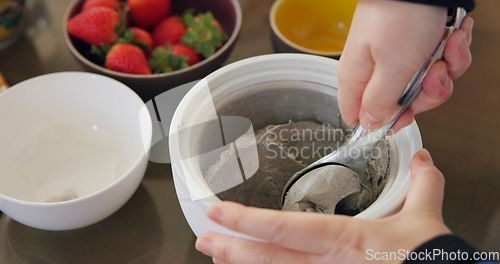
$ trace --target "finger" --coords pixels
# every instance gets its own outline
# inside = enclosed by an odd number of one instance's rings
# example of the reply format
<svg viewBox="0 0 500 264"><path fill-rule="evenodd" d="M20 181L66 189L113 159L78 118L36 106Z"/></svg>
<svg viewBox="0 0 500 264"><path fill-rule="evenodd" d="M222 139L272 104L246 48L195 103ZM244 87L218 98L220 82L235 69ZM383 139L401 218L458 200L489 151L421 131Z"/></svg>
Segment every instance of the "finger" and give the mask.
<svg viewBox="0 0 500 264"><path fill-rule="evenodd" d="M275 245L257 242L228 236L216 233L207 233L198 238L195 245L196 249L209 256L213 257L215 263L233 263L242 264L265 263L319 263L314 259L320 257L318 256L306 254L277 246Z"/></svg>
<svg viewBox="0 0 500 264"><path fill-rule="evenodd" d="M372 77L368 83L363 94L360 112L360 122L363 127L369 129L374 129L378 128L386 122L395 112L397 108L397 101L401 96L405 87L418 67L418 63L412 66L396 65L392 63L385 64L379 63L375 68Z"/></svg>
<svg viewBox="0 0 500 264"><path fill-rule="evenodd" d="M363 229L363 224L360 220L349 217L337 215L337 216L297 212L288 212L250 207L246 207L240 204L229 202L220 202L208 208L207 215L214 221L232 230L262 239L271 243L293 250L318 254L322 254L331 250L333 244L338 244L343 246L356 243L351 240L359 238L354 235ZM304 237L320 237L325 239L304 240Z"/></svg>
<svg viewBox="0 0 500 264"><path fill-rule="evenodd" d="M472 40L472 33L473 21L471 17L466 17L463 21L460 29L455 31L450 37L444 52L444 57L447 63L448 73L451 78L455 79L459 77L464 74L469 67L472 61L471 53L469 48Z"/></svg>
<svg viewBox="0 0 500 264"><path fill-rule="evenodd" d="M460 30L463 30L466 34L467 46L468 44L469 48L472 42L472 32L474 24L474 20L470 17L465 17L460 27Z"/></svg>
<svg viewBox="0 0 500 264"><path fill-rule="evenodd" d="M437 61L429 70L423 82L421 91L414 100L411 105L410 108L414 114L417 114L437 107L447 101L451 95L453 90L453 83L448 74L447 65L442 61Z"/></svg>
<svg viewBox="0 0 500 264"><path fill-rule="evenodd" d="M447 101L453 92L453 84L452 79L457 78L465 72L470 65L471 61L469 46L471 42L471 34L473 23L472 18L468 17L463 21L461 29L454 32L450 38L445 53L446 59L446 63L442 61L438 61L432 66L424 80L421 92L415 99L410 108L414 114L417 114L437 107Z"/></svg>
<svg viewBox="0 0 500 264"><path fill-rule="evenodd" d="M444 190L444 178L442 174L434 165L431 157L428 151L423 149L416 153L411 162L410 170L412 183L404 205L403 210L408 211L423 211L435 213L441 215Z"/></svg>
<svg viewBox="0 0 500 264"><path fill-rule="evenodd" d="M362 96L368 81L372 75L373 67L373 62L367 48L361 46L356 43L351 43L347 40L346 48L343 53L339 61L337 74L338 73L339 88L338 93L338 102L340 111L344 122L351 127L355 127L359 120L359 113L361 105Z"/></svg>

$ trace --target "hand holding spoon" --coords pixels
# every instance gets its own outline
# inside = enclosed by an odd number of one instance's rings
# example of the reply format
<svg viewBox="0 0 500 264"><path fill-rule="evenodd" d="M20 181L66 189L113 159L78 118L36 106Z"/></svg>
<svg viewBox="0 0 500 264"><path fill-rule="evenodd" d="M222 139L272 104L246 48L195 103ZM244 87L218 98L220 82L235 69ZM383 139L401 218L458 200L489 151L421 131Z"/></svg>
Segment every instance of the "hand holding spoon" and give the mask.
<svg viewBox="0 0 500 264"><path fill-rule="evenodd" d="M398 102L399 109L390 119L389 123L376 130L370 131L363 128L358 124L349 141L340 148L293 175L285 186L282 196L282 210L307 211L329 213L334 214L339 203L349 210L356 208L361 203L375 199L373 191L367 187L367 176L365 172L367 165L367 161L373 149L385 136L390 129L416 97L421 89L424 78L431 67L437 60L441 59L448 39L455 29L459 28L467 12L462 8L457 8L452 18L451 25L446 27L443 37L434 51L412 78Z"/></svg>

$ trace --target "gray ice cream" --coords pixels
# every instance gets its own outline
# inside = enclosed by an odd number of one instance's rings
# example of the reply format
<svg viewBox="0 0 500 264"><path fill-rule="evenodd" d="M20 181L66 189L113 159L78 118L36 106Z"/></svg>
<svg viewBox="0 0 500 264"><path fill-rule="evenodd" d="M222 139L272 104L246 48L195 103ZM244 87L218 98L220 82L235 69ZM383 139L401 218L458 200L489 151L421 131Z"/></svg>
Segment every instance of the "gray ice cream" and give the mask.
<svg viewBox="0 0 500 264"><path fill-rule="evenodd" d="M256 140L259 159L259 169L252 177L235 187L216 194L220 199L234 201L250 206L274 209L282 209L281 198L285 185L294 174L320 158L330 153L344 142L348 134L345 130L311 121L290 122L286 124L268 126L256 132ZM350 200L343 201L338 205L322 201L314 205L318 212L354 214L368 207L374 200L367 200L363 194L363 190L357 181L353 180L353 176L341 168L336 168L337 180L334 188L325 189L326 185L314 186L308 186L316 193L326 192L331 199L338 201L343 199L346 193L353 194ZM376 155L371 156L367 170L369 182L367 188L376 193L375 198L379 195L385 185L390 165L389 144L383 140L378 147ZM212 189L217 189L218 168L224 167L224 152L220 159L208 169L205 178ZM310 211L308 205L297 205L298 210ZM327 193L332 189L334 193Z"/></svg>

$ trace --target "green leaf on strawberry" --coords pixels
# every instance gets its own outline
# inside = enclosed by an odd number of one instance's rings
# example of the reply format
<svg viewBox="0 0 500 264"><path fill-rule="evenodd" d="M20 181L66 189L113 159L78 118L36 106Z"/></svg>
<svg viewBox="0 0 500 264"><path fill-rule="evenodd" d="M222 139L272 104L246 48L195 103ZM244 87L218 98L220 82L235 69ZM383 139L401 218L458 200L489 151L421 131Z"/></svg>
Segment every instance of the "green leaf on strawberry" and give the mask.
<svg viewBox="0 0 500 264"><path fill-rule="evenodd" d="M186 56L180 56L172 54L172 48L170 44L165 47L160 46L154 49L149 59L149 64L151 69L153 73L165 73L174 71L188 67L187 58Z"/></svg>
<svg viewBox="0 0 500 264"><path fill-rule="evenodd" d="M119 22L115 27L115 31L119 38L124 36L128 30L126 21L129 10L128 6L126 5L124 5L124 9L119 12L120 16L120 18Z"/></svg>
<svg viewBox="0 0 500 264"><path fill-rule="evenodd" d="M103 64L106 57L108 53L112 46L112 45L104 43L105 44L97 45L92 45L91 48L90 53L96 55L97 59L99 60L99 64Z"/></svg>
<svg viewBox="0 0 500 264"><path fill-rule="evenodd" d="M228 37L210 11L194 16L192 12L185 12L183 15L183 20L187 28L181 40L183 44L193 47L196 52L206 58L207 58L214 54L218 47L220 47L226 41Z"/></svg>

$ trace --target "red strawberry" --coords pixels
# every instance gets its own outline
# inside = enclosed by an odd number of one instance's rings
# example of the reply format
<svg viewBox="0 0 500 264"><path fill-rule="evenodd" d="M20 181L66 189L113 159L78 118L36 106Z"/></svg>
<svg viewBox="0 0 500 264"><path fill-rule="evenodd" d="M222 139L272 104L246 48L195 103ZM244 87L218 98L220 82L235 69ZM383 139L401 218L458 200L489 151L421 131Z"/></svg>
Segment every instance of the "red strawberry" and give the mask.
<svg viewBox="0 0 500 264"><path fill-rule="evenodd" d="M116 71L125 73L138 74L151 74L151 71L149 67L148 62L144 53L140 48L134 45L126 43L118 43L113 46L109 51L106 57L105 64L106 68Z"/></svg>
<svg viewBox="0 0 500 264"><path fill-rule="evenodd" d="M159 46L167 44L172 44L179 43L181 38L184 34L186 28L184 24L179 16L171 16L164 19L157 24L154 28L152 32L152 36L154 41L154 46Z"/></svg>
<svg viewBox="0 0 500 264"><path fill-rule="evenodd" d="M117 37L115 30L116 25L118 25L120 21L120 16L118 12L108 7L94 7L85 12L80 13L70 19L67 23L67 30L70 35L92 45L111 44L116 41Z"/></svg>
<svg viewBox="0 0 500 264"><path fill-rule="evenodd" d="M119 0L86 0L83 5L81 13L95 7L100 6L112 8L116 10L122 10L122 6Z"/></svg>
<svg viewBox="0 0 500 264"><path fill-rule="evenodd" d="M130 30L131 30L133 35L132 40L134 44L138 44L146 50L151 50L153 46L153 39L150 33L147 31L141 28L135 27L131 27Z"/></svg>
<svg viewBox="0 0 500 264"><path fill-rule="evenodd" d="M152 27L166 17L170 13L171 7L171 0L127 0L127 4L129 8L129 14L134 24L140 27L148 29Z"/></svg>
<svg viewBox="0 0 500 264"><path fill-rule="evenodd" d="M178 43L180 44L172 44L171 47L171 53L174 55L187 57L187 64L190 66L197 63L201 60L199 56L195 51L194 49L185 45Z"/></svg>

